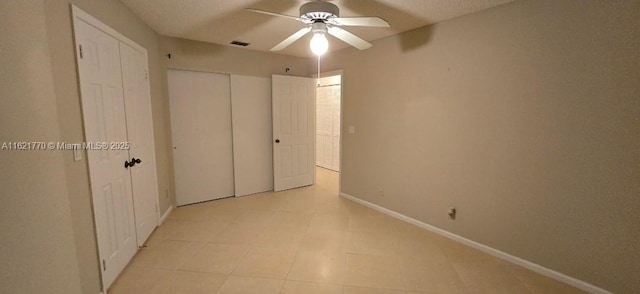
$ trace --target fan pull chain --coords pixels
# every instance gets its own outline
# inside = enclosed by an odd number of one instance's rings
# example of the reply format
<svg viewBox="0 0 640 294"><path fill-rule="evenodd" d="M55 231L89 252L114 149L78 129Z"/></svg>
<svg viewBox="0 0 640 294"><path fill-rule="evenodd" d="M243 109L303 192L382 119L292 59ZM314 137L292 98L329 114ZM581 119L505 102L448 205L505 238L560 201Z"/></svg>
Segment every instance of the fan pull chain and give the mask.
<svg viewBox="0 0 640 294"><path fill-rule="evenodd" d="M317 71L318 69L317 78L317 83L319 86L320 74L320 57L322 56L318 55L317 58Z"/></svg>

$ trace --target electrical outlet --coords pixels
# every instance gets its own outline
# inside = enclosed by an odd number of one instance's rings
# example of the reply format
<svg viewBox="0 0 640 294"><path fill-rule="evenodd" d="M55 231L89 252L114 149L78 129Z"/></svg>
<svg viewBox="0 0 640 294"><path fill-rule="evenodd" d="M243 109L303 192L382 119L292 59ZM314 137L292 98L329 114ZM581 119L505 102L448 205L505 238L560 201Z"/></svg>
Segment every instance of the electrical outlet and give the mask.
<svg viewBox="0 0 640 294"><path fill-rule="evenodd" d="M455 220L456 216L456 212L457 212L455 207L450 207L448 211L449 218L453 220Z"/></svg>
<svg viewBox="0 0 640 294"><path fill-rule="evenodd" d="M383 187L379 187L378 191L379 195L379 197L384 197L384 189Z"/></svg>

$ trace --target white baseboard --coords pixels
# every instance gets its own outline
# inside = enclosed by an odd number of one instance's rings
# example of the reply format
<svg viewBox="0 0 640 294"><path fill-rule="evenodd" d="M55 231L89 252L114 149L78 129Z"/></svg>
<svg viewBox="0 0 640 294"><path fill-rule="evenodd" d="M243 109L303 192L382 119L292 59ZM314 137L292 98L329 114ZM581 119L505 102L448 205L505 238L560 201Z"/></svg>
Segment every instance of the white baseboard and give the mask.
<svg viewBox="0 0 640 294"><path fill-rule="evenodd" d="M174 208L171 204L169 207L164 213L160 219L158 225L161 225L166 219L169 215L173 209Z"/></svg>
<svg viewBox="0 0 640 294"><path fill-rule="evenodd" d="M340 196L378 211L398 219L451 239L458 242L489 254L496 257L512 263L518 265L545 276L565 283L590 293L599 294L611 294L613 293L586 282L566 275L561 273L534 263L509 254L488 246L463 237L404 215L364 200L355 197L346 193L340 192Z"/></svg>

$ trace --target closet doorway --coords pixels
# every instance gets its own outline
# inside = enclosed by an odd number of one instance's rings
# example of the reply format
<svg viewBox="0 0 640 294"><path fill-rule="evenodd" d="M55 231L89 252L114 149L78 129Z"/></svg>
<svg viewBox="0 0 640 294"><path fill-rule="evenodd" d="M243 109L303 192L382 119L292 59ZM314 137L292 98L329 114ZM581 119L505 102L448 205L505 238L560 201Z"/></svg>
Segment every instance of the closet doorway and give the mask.
<svg viewBox="0 0 640 294"><path fill-rule="evenodd" d="M146 49L127 38L77 7L72 6L76 60L80 85L84 131L86 144L77 144L78 150L86 149L89 171L93 209L103 290L109 287L148 238L159 222L158 209L158 196L151 101L148 70L148 55ZM81 160L76 155L74 151L74 160Z"/></svg>
<svg viewBox="0 0 640 294"><path fill-rule="evenodd" d="M340 172L340 154L341 112L341 98L342 90L341 92L342 83L341 74L329 75L321 74L321 78L317 79L316 98L316 165L323 168L338 172Z"/></svg>
<svg viewBox="0 0 640 294"><path fill-rule="evenodd" d="M176 204L180 206L234 196L244 196L273 190L274 186L273 162L271 78L171 69L168 72L168 79L176 193ZM311 127L308 133L313 135ZM313 90L311 81L309 87ZM311 157L308 162L314 162Z"/></svg>

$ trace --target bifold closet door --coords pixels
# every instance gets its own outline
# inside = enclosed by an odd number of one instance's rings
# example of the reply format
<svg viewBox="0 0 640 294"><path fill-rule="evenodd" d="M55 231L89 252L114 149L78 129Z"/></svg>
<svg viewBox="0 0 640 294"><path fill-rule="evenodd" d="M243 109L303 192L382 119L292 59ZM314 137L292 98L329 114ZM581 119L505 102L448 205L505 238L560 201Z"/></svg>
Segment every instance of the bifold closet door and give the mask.
<svg viewBox="0 0 640 294"><path fill-rule="evenodd" d="M72 5L74 33L85 137L85 142L102 145L86 151L90 178L93 209L103 290L108 289L158 224L158 199L153 130L148 74L147 50L80 9ZM136 165L124 164L133 162L135 157Z"/></svg>
<svg viewBox="0 0 640 294"><path fill-rule="evenodd" d="M231 120L230 75L177 70L168 70L168 77L170 104L171 125L173 144L175 182L177 206L234 196L233 150Z"/></svg>
<svg viewBox="0 0 640 294"><path fill-rule="evenodd" d="M129 151L121 148L100 148L100 150L87 150L95 221L102 277L105 289L109 287L118 275L125 267L137 251L136 228L130 171L124 168L123 163L129 160ZM128 142L122 79L119 40L77 17L74 21L76 43L83 48L83 55L78 57L78 64L86 142Z"/></svg>
<svg viewBox="0 0 640 294"><path fill-rule="evenodd" d="M130 160L136 159L136 164L129 169L131 176L135 218L136 222L136 233L138 246L142 247L158 224L159 220L158 193L158 183L156 169L152 111L148 78L148 65L146 52L141 52L136 48L121 42L120 49L122 79L128 140L130 144L129 154Z"/></svg>

